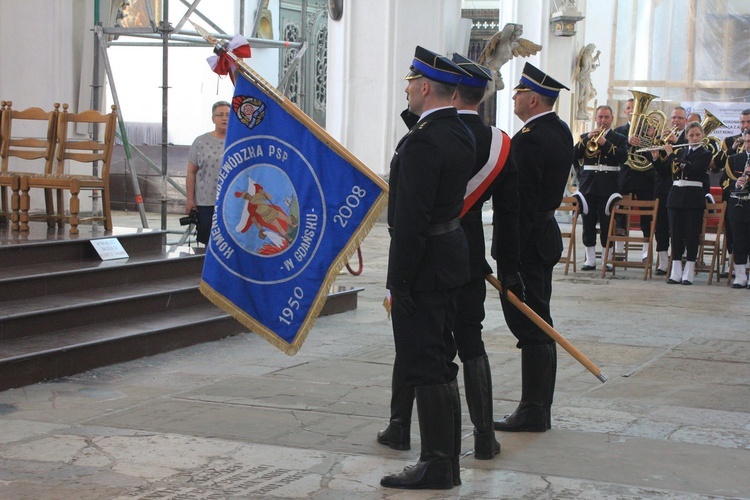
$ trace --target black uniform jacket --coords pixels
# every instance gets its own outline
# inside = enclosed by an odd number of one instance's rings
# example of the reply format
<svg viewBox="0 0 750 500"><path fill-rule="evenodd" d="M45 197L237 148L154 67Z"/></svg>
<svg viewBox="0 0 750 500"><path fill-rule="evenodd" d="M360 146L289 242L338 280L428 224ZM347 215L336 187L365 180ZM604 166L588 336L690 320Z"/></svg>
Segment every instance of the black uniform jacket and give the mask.
<svg viewBox="0 0 750 500"><path fill-rule="evenodd" d="M667 208L687 209L692 208L705 208L706 200L705 196L709 189L709 182L708 171L711 159L711 153L703 147L698 147L695 151L691 151L686 146L666 157L661 157L653 162L659 176L665 178L668 171L672 176L672 181L682 180L686 181L701 182L700 186L681 186L672 185L667 198ZM680 160L684 160L688 163L681 164Z"/></svg>
<svg viewBox="0 0 750 500"><path fill-rule="evenodd" d="M746 152L741 152L743 153L733 154L727 158L727 162L722 173L719 181L723 191L723 200L728 200L728 196L731 191L735 190L735 183L736 179L742 176L750 157Z"/></svg>
<svg viewBox="0 0 750 500"><path fill-rule="evenodd" d="M493 213L493 235L492 254L498 262L500 275L514 273L519 270L518 223L519 204L518 185L518 171L509 156L503 168L493 182L463 217L462 222L469 244L471 275L472 279L483 277L493 271L485 257L486 253L484 232L481 217L482 204L492 197ZM489 157L492 135L491 127L485 124L477 114L458 113L461 118L471 131L476 141L476 158L471 175L476 174L486 163Z"/></svg>
<svg viewBox="0 0 750 500"><path fill-rule="evenodd" d="M518 171L520 204L519 225L519 245L522 257L534 247L540 255L544 256L553 252L562 251L562 242L558 234L556 241L548 240L544 235L549 235L541 222L560 206L570 173L574 157L573 137L567 124L561 120L553 111L528 121L513 137L511 144L511 157Z"/></svg>
<svg viewBox="0 0 750 500"><path fill-rule="evenodd" d="M430 235L430 227L459 218L467 183L471 170L465 166L475 163L474 140L467 128L459 118L455 108L445 108L433 112L417 123L400 141L390 164L388 215L388 223L391 233L387 282L387 288L393 290L423 291L455 288L469 281L468 245L462 228L438 235Z"/></svg>
<svg viewBox="0 0 750 500"><path fill-rule="evenodd" d="M745 200L740 201L736 198L732 198L729 194L733 191L739 191L736 187L735 182L737 178L741 177L750 158L747 153L743 152L728 157L727 162L727 166L722 173L720 184L723 188L723 200L727 202L727 220L740 221L750 221L750 200ZM733 179L728 176L727 169L731 171ZM747 193L747 187L743 194Z"/></svg>
<svg viewBox="0 0 750 500"><path fill-rule="evenodd" d="M599 146L597 153L593 155L588 151L586 146L588 134L582 134L575 148L575 165L579 178L579 191L586 196L591 195L608 196L615 192L619 189L619 171L602 171L584 170L583 165L595 165L618 166L627 160L627 137L609 129L605 135L605 143Z"/></svg>
<svg viewBox="0 0 750 500"><path fill-rule="evenodd" d="M668 195L672 187L673 179L671 168L665 168L666 156L662 150L658 159L653 162L655 172L654 189L655 197L662 198ZM675 145L688 143L685 134L685 129L679 134L677 142L673 144ZM646 155L652 154L650 152L643 153ZM658 163L659 168L656 167Z"/></svg>

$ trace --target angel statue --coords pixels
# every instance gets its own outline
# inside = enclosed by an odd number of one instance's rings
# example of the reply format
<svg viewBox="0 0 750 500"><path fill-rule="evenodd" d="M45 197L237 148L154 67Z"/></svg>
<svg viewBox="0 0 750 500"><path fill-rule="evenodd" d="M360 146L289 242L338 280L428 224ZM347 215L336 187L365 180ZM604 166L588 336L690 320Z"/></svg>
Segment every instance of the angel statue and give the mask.
<svg viewBox="0 0 750 500"><path fill-rule="evenodd" d="M574 78L576 85L577 107L576 120L591 120L587 107L589 101L595 97L597 93L591 81L591 73L600 65L599 61L600 51L598 50L594 54L595 45L591 43L585 46L580 50L577 62Z"/></svg>
<svg viewBox="0 0 750 500"><path fill-rule="evenodd" d="M493 74L494 86L489 85L485 97L504 88L504 84L500 70L503 65L512 58L518 56L527 57L535 54L542 49L542 46L521 37L523 30L522 24L506 23L503 29L494 35L486 45L477 62L491 69Z"/></svg>

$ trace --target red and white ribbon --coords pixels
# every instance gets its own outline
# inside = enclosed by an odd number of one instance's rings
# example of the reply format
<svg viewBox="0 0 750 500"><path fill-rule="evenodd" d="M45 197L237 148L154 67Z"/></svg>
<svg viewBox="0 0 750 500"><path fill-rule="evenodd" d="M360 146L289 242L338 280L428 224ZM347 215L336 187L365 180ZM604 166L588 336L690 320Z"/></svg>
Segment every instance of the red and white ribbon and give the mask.
<svg viewBox="0 0 750 500"><path fill-rule="evenodd" d="M226 52L223 52L219 55L213 55L207 58L208 63L214 72L222 76L228 74L234 83L234 78L233 74L235 69L235 63L228 53L230 52L238 58L242 58L251 57L251 49L247 40L244 36L237 34L232 39L227 46Z"/></svg>

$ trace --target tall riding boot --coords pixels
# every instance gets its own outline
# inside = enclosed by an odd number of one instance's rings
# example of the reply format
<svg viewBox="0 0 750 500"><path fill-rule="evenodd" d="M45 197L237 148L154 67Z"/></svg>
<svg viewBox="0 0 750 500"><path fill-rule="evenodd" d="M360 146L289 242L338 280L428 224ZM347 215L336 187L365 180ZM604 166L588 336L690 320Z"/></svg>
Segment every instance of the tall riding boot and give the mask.
<svg viewBox="0 0 750 500"><path fill-rule="evenodd" d="M474 425L474 458L481 460L487 460L491 459L500 452L500 445L495 438L493 423L493 407L491 373L488 358L486 354L466 361L463 365L464 370L465 394L471 420Z"/></svg>
<svg viewBox="0 0 750 500"><path fill-rule="evenodd" d="M546 425L547 430L551 430L551 408L553 401L556 381L557 361L556 343L545 346L548 348L549 361L550 365L547 383L547 388L548 390L546 402L546 416L547 420Z"/></svg>
<svg viewBox="0 0 750 500"><path fill-rule="evenodd" d="M453 412L453 424L454 448L451 462L453 482L454 486L461 486L460 473L460 458L462 431L462 424L461 401L457 380L455 379L448 384L450 395L451 405Z"/></svg>
<svg viewBox="0 0 750 500"><path fill-rule="evenodd" d="M554 343L547 345L532 345L522 347L522 393L521 400L516 410L502 420L494 422L494 429L507 432L544 432L551 427L551 406L553 398L556 375L556 347Z"/></svg>
<svg viewBox="0 0 750 500"><path fill-rule="evenodd" d="M412 386L405 384L402 376L396 373L395 364L392 376L391 416L387 428L377 433L377 442L386 445L395 450L410 450L410 427L414 398L414 389Z"/></svg>
<svg viewBox="0 0 750 500"><path fill-rule="evenodd" d="M450 383L430 386L419 386L415 388L421 440L421 452L419 460L415 465L406 467L401 473L385 476L381 480L380 484L385 487L407 489L452 489L456 483L460 484L460 478L453 478L454 455L456 457L454 414Z"/></svg>

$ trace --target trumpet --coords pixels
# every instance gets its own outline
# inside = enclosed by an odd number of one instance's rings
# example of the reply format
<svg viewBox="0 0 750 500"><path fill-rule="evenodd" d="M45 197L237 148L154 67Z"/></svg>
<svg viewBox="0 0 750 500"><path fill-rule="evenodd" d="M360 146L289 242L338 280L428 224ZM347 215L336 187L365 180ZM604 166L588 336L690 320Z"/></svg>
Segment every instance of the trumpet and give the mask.
<svg viewBox="0 0 750 500"><path fill-rule="evenodd" d="M669 138L673 136L677 137L677 128L676 126L669 130L667 134L660 139L658 139L654 142L658 142L661 144L666 144Z"/></svg>
<svg viewBox="0 0 750 500"><path fill-rule="evenodd" d="M586 143L586 147L588 152L593 153L597 153L599 149L598 141L607 133L608 129L603 129L593 138L589 139Z"/></svg>
<svg viewBox="0 0 750 500"><path fill-rule="evenodd" d="M739 137L736 138L731 148L737 153L741 153L745 152L745 148L744 137L748 130L749 129L743 129L740 133Z"/></svg>

